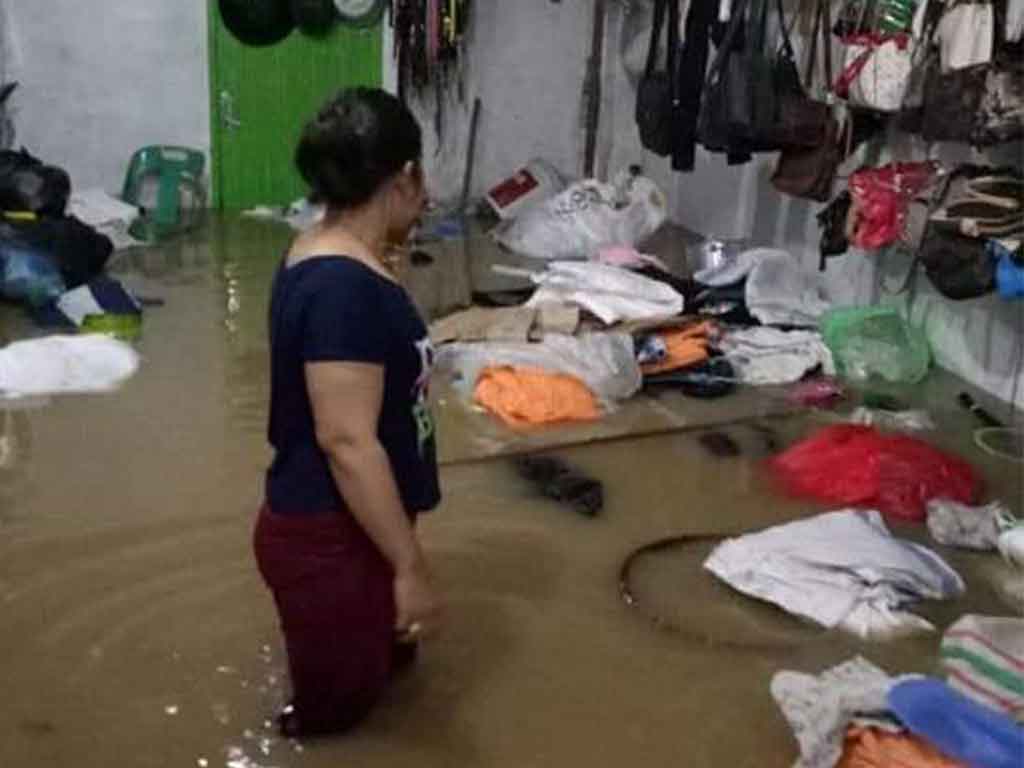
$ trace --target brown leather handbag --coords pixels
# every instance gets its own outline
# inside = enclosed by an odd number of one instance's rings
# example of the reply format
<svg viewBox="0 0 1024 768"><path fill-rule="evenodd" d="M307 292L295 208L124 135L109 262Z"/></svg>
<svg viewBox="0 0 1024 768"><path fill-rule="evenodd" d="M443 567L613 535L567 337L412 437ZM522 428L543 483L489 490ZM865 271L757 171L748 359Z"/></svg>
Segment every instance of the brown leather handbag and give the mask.
<svg viewBox="0 0 1024 768"><path fill-rule="evenodd" d="M825 129L825 137L819 146L812 148L789 148L780 153L778 163L772 179L773 186L779 191L792 196L827 203L831 198L837 170L843 159L843 148L846 132L835 118L830 116Z"/></svg>
<svg viewBox="0 0 1024 768"><path fill-rule="evenodd" d="M843 159L846 134L828 105L822 104L825 109L823 135L818 145L807 147L795 145L786 146L780 154L772 182L776 189L785 194L821 202L828 202L831 198L837 169ZM808 63L808 86L812 85L818 38L820 34L824 42L824 65L826 85L832 83L831 50L831 26L828 0L819 0L816 12L812 42Z"/></svg>

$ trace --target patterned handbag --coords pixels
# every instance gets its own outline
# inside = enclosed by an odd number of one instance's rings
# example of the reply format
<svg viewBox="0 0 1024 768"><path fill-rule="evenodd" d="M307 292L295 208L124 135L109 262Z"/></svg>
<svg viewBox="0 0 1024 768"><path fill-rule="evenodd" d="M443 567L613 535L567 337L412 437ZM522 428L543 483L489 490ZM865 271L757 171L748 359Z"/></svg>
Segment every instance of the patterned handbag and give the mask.
<svg viewBox="0 0 1024 768"><path fill-rule="evenodd" d="M847 38L844 60L845 64L835 89L837 95L848 100L851 105L882 112L893 113L902 110L912 68L913 53L909 35L904 34L881 36L871 34Z"/></svg>

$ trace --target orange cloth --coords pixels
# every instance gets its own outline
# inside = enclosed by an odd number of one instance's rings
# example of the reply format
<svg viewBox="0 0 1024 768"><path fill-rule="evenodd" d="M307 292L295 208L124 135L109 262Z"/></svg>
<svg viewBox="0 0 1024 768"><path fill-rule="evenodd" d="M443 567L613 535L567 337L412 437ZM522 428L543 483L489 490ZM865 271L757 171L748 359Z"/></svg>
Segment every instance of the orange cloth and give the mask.
<svg viewBox="0 0 1024 768"><path fill-rule="evenodd" d="M523 367L487 367L480 374L475 390L476 401L515 429L533 425L572 421L591 421L601 418L601 410L595 396L583 382L571 375L550 373L539 369Z"/></svg>
<svg viewBox="0 0 1024 768"><path fill-rule="evenodd" d="M836 768L968 768L964 764L947 758L921 739L908 734L892 734L878 729L851 727L847 732L844 753Z"/></svg>
<svg viewBox="0 0 1024 768"><path fill-rule="evenodd" d="M684 328L662 331L657 334L664 342L667 348L667 354L664 360L642 366L643 375L650 375L672 371L705 361L709 356L708 349L709 341L708 337L713 327L711 323L702 323Z"/></svg>

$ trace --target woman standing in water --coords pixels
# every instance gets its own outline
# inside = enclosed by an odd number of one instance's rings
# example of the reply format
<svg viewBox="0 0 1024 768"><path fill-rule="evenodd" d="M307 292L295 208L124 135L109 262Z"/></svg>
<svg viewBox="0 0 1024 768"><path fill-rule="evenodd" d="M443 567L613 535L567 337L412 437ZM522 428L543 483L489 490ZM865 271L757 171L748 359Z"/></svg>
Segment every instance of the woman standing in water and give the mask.
<svg viewBox="0 0 1024 768"><path fill-rule="evenodd" d="M414 660L418 637L436 627L440 607L414 528L417 514L436 507L440 499L433 424L427 405L427 388L433 353L423 321L385 263L389 249L405 241L422 212L425 199L420 128L408 108L382 90L351 89L331 100L305 129L296 152L296 165L311 188L311 198L327 205L324 221L296 239L274 279L270 311L271 387L269 438L276 455L266 477L266 501L255 530L255 551L261 574L275 597L287 650L294 699L278 719L284 735L301 736L343 732L364 719L396 670Z"/></svg>

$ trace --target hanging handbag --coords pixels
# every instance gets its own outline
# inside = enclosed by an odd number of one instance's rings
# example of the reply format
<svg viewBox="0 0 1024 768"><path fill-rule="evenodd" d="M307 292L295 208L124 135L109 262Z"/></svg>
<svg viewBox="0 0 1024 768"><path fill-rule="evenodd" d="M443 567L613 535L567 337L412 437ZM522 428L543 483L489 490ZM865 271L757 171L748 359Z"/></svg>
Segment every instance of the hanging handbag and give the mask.
<svg viewBox="0 0 1024 768"><path fill-rule="evenodd" d="M749 97L751 101L751 119L749 131L745 136L752 151L771 152L781 149L777 132L781 92L799 88L799 78L795 70L790 71L785 68L785 60L777 55L773 57L769 52L776 48L767 41L768 12L770 0L752 0L748 18L747 32L743 50L749 74Z"/></svg>
<svg viewBox="0 0 1024 768"><path fill-rule="evenodd" d="M659 156L665 157L671 154L674 141L674 76L679 40L679 0L656 0L651 39L645 72L638 85L636 117L642 146ZM658 69L657 63L666 16L668 16L667 59L665 70Z"/></svg>
<svg viewBox="0 0 1024 768"><path fill-rule="evenodd" d="M768 142L781 148L790 147L814 147L820 145L826 135L826 126L831 117L831 108L827 103L809 97L800 78L781 0L777 0L777 10L782 41L774 64L774 85L776 92L776 115L774 123L766 138ZM816 33L811 42L812 48L810 58L813 63L818 37Z"/></svg>
<svg viewBox="0 0 1024 768"><path fill-rule="evenodd" d="M748 0L739 0L733 6L731 19L708 74L698 125L698 136L702 145L711 152L740 152L747 151L746 139L751 135L753 120L752 94L748 61L741 50L736 50L739 33L744 21Z"/></svg>
<svg viewBox="0 0 1024 768"><path fill-rule="evenodd" d="M781 153L771 183L779 191L788 195L820 202L828 202L831 197L837 169L843 158L842 145L846 142L847 130L832 116L827 124L824 139L819 147L809 148L788 148Z"/></svg>
<svg viewBox="0 0 1024 768"><path fill-rule="evenodd" d="M1019 172L1011 168L997 169L966 165L953 172L942 186L929 207L928 221L916 258L937 290L946 298L960 300L977 298L994 292L997 282L997 264L986 245L990 240L987 223L977 219L967 227L969 217L982 214L990 218L989 225L996 219L1016 217L1016 227L990 227L1010 234L1024 230L1024 203L1018 194L1024 183Z"/></svg>
<svg viewBox="0 0 1024 768"><path fill-rule="evenodd" d="M838 96L847 100L851 105L882 112L898 112L902 107L912 68L912 58L913 52L909 36L905 34L879 36L871 34L848 38L844 56L844 69L834 89Z"/></svg>
<svg viewBox="0 0 1024 768"><path fill-rule="evenodd" d="M976 146L987 146L1024 139L1024 63L1019 56L1008 55L992 65L986 73L984 90L978 107L978 116L972 141Z"/></svg>
<svg viewBox="0 0 1024 768"><path fill-rule="evenodd" d="M849 136L829 108L824 123L822 140L815 146L807 147L789 146L781 151L772 180L773 186L782 193L819 202L828 202L831 197L836 171L843 158L842 146ZM817 55L817 42L820 36L823 41L824 67L826 88L831 81L831 24L829 18L829 0L819 0L815 15L815 21L807 68L807 85L811 88Z"/></svg>
<svg viewBox="0 0 1024 768"><path fill-rule="evenodd" d="M987 65L980 65L942 74L940 67L934 64L928 72L924 90L922 135L925 140L931 142L947 141L968 143L973 141L983 98L989 69Z"/></svg>
<svg viewBox="0 0 1024 768"><path fill-rule="evenodd" d="M959 300L978 298L993 292L996 286L996 263L987 252L985 240L953 234L929 226L920 248L919 258L931 282L940 293L948 299Z"/></svg>

